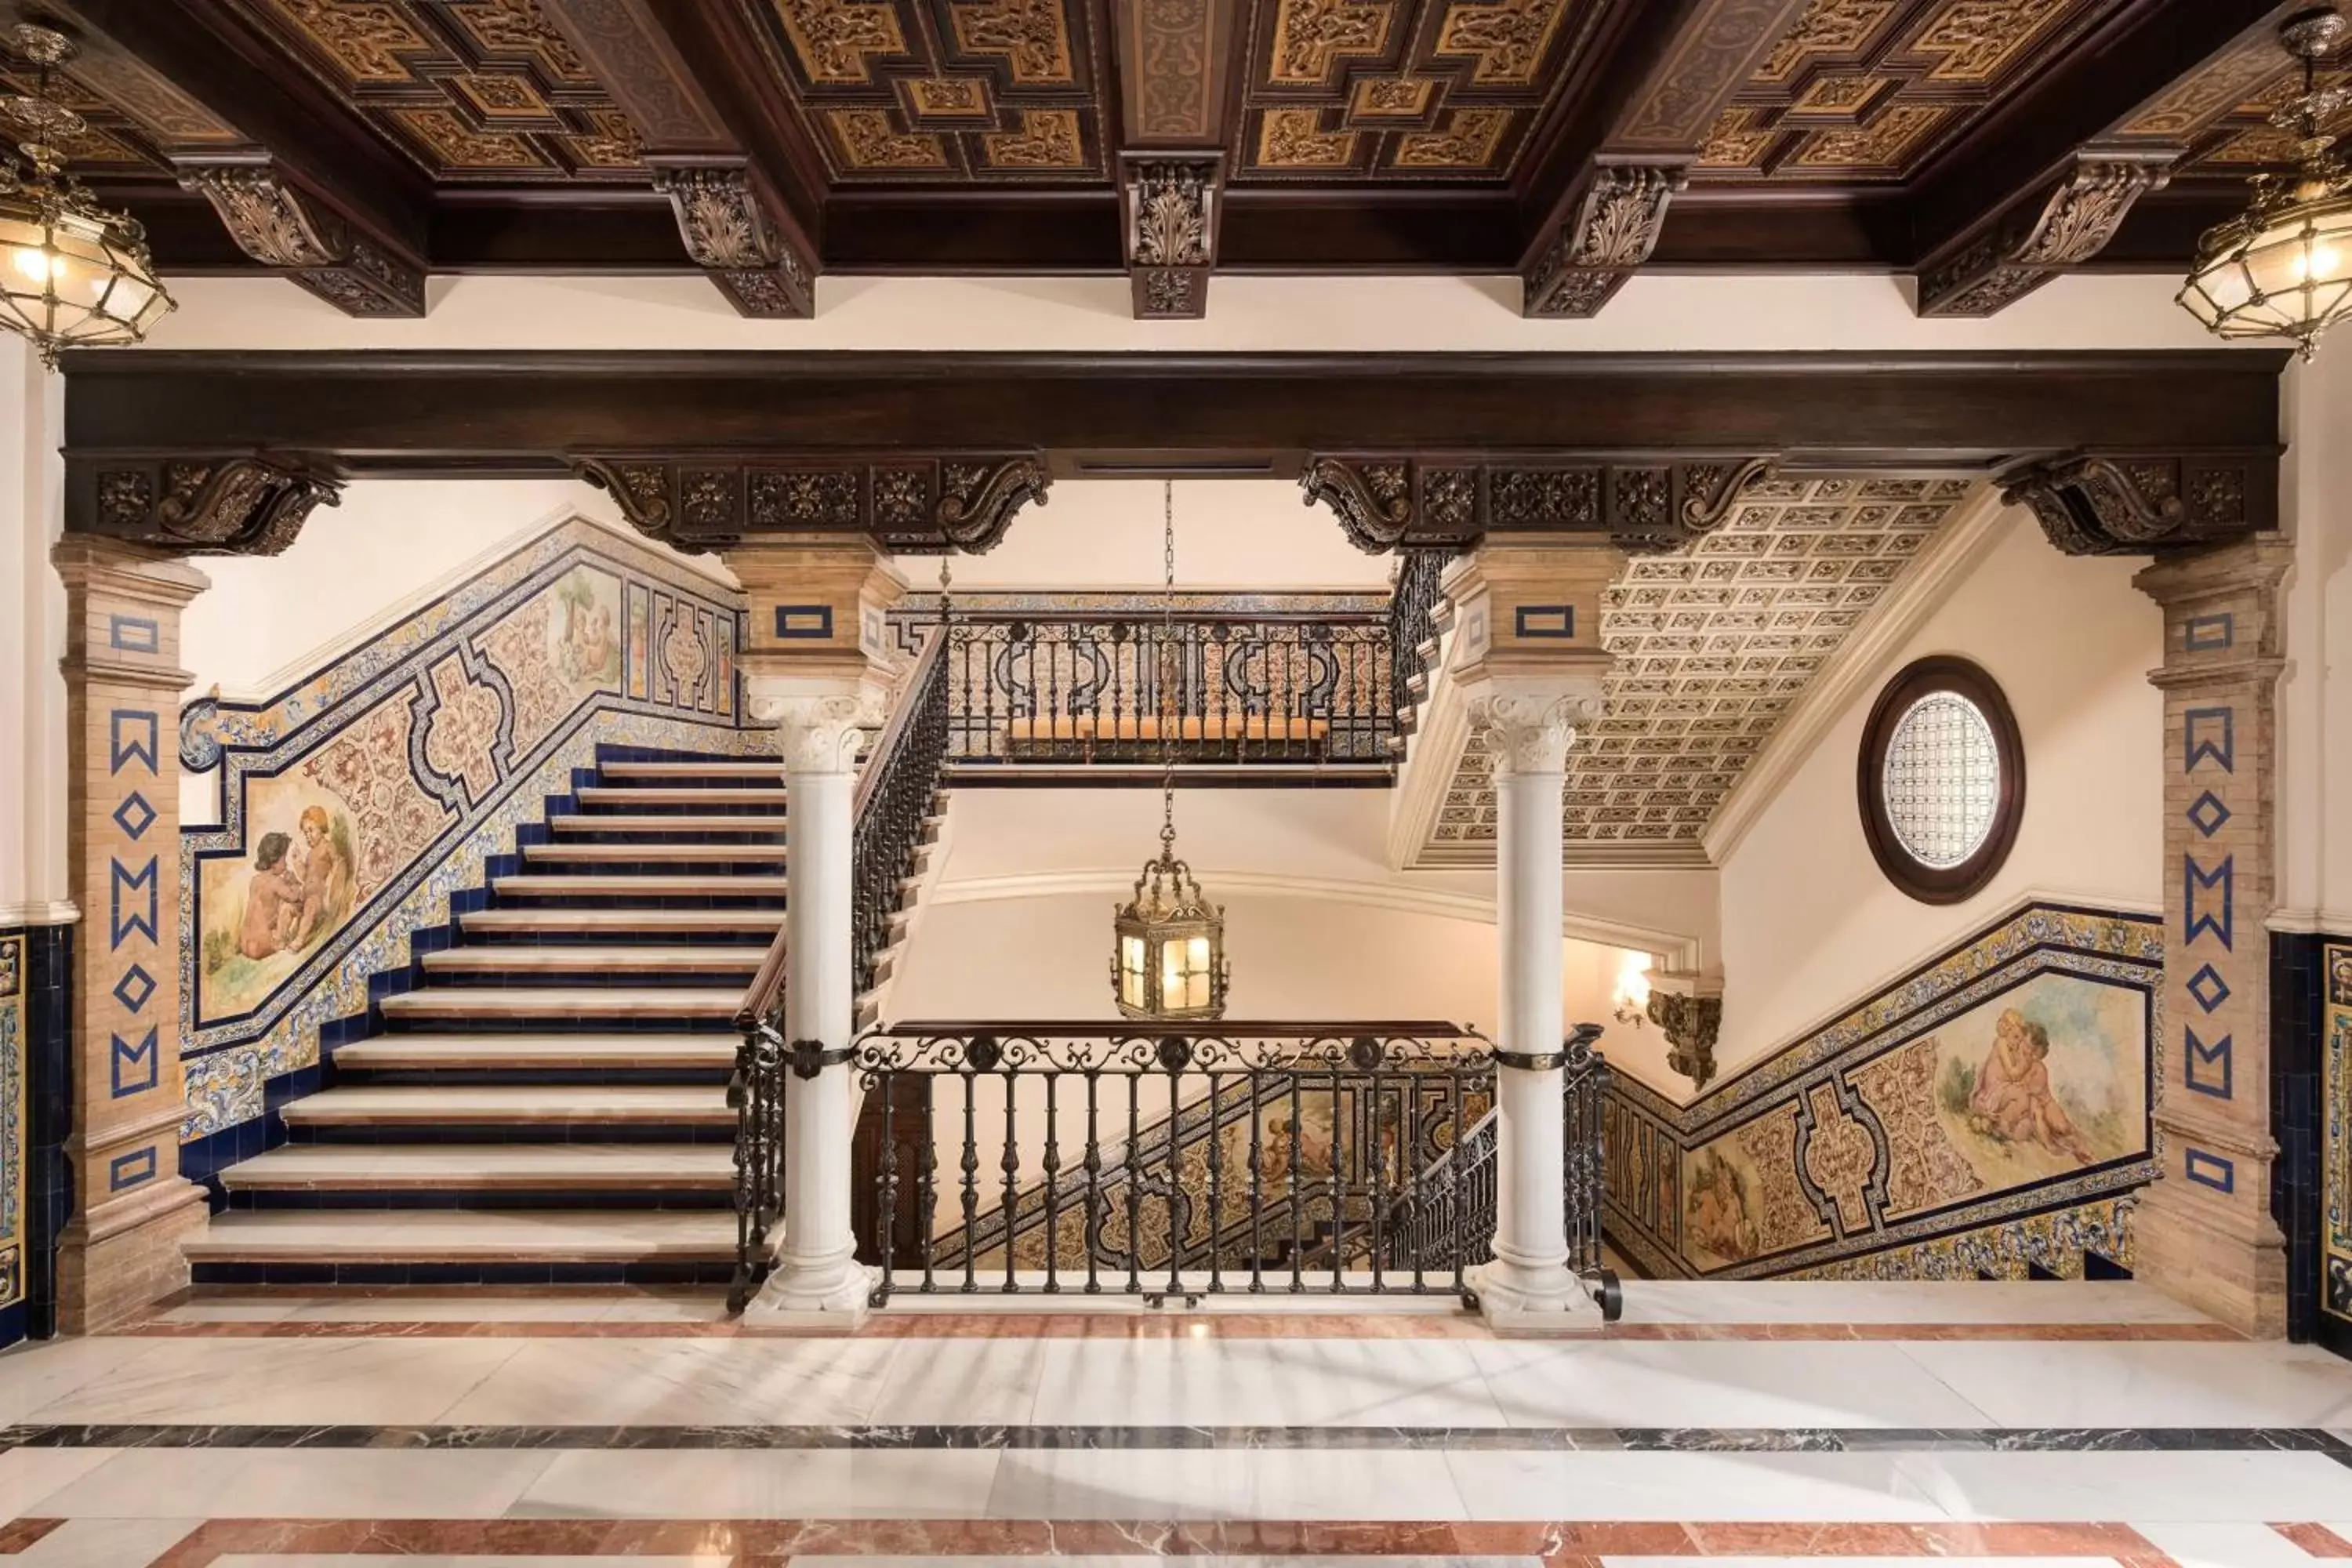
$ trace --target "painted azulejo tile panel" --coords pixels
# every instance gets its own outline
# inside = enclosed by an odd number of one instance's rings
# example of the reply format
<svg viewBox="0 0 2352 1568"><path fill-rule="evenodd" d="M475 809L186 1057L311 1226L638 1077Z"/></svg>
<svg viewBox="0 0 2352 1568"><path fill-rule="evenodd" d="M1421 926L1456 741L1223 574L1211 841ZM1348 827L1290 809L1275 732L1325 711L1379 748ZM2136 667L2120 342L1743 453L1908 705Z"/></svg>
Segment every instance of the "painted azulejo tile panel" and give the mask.
<svg viewBox="0 0 2352 1568"><path fill-rule="evenodd" d="M2325 1099L2321 1181L2324 1201L2322 1308L2334 1318L2352 1320L2352 944L2328 942L2322 947L2322 1069Z"/></svg>
<svg viewBox="0 0 2352 1568"><path fill-rule="evenodd" d="M737 730L733 660L742 608L730 593L674 562L590 523L573 521L540 535L285 691L257 704L200 700L182 712L182 760L192 770L219 769L222 823L183 835L183 1044L189 1064L189 1137L260 1113L260 1081L316 1062L318 1026L366 1006L368 975L406 963L409 934L446 920L449 893L479 883L488 857L512 851L516 825L541 817L547 797L570 792L572 770L593 766L598 743L730 753L761 749L765 736ZM633 695L624 688L632 668L653 674Z"/></svg>
<svg viewBox="0 0 2352 1568"><path fill-rule="evenodd" d="M29 1139L26 1101L26 1061L32 986L27 936L21 931L0 933L0 1310L12 1306L25 1298L24 1247L26 1215L26 1178Z"/></svg>
<svg viewBox="0 0 2352 1568"><path fill-rule="evenodd" d="M1895 1278L2082 1273L2085 1251L2128 1268L2130 1195L2155 1173L2150 1110L2160 1041L2162 921L2139 915L2029 904L1839 1018L1681 1109L1621 1077L1605 1110L1610 1236L1652 1271L1674 1276Z"/></svg>

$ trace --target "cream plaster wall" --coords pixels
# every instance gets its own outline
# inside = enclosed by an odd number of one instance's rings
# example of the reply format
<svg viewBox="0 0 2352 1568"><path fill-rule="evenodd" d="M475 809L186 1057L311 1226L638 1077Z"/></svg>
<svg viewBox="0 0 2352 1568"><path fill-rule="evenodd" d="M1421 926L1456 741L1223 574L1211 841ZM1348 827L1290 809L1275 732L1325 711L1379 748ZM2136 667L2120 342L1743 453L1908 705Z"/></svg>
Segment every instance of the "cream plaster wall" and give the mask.
<svg viewBox="0 0 2352 1568"><path fill-rule="evenodd" d="M1783 1046L2032 893L2113 907L2161 908L2161 700L2145 676L2160 660L2161 626L2156 608L2129 581L2141 562L2128 558L2067 559L2047 544L2027 513L2012 510L1988 553L1837 717L1721 868L1726 1016L1717 1058L1722 1074ZM1913 659L1939 652L1967 656L1999 680L2018 719L2026 753L2026 814L2009 861L1984 891L1958 905L1937 907L1909 900L1881 875L1862 835L1855 794L1855 759L1866 715L1885 679Z"/></svg>
<svg viewBox="0 0 2352 1568"><path fill-rule="evenodd" d="M2287 381L2284 506L2295 542L2295 561L2285 586L2285 670L2279 698L2279 908L2272 922L2276 928L2352 934L2352 360L2339 349L2291 369Z"/></svg>
<svg viewBox="0 0 2352 1568"><path fill-rule="evenodd" d="M67 605L64 589L47 562L61 525L62 381L46 373L23 339L0 333L0 926L64 920L72 912L66 847L65 688L58 665L65 651Z"/></svg>

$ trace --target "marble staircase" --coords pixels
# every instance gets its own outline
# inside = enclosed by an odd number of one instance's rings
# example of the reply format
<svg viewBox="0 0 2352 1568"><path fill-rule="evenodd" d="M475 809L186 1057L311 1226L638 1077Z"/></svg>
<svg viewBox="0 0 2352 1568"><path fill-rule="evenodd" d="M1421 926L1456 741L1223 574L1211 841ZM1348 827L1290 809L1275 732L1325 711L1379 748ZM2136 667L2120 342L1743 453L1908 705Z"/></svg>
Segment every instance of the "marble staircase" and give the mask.
<svg viewBox="0 0 2352 1568"><path fill-rule="evenodd" d="M325 1089L281 1107L286 1142L217 1173L226 1207L187 1251L197 1283L341 1284L724 1281L733 1267L733 1117L723 1098L737 1040L732 1017L783 917L787 857L784 791L773 762L609 762L520 848L518 868L490 878L487 908L457 914L450 942L421 944L408 988L379 998L377 1032L333 1052Z"/></svg>

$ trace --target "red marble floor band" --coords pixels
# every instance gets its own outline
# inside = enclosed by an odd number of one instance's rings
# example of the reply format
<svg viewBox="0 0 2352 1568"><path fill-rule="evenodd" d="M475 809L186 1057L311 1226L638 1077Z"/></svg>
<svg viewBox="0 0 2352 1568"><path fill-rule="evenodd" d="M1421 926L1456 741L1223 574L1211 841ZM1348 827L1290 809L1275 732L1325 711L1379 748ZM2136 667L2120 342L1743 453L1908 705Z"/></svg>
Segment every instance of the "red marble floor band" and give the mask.
<svg viewBox="0 0 2352 1568"><path fill-rule="evenodd" d="M0 1525L0 1555L16 1555L23 1552L65 1523L61 1519L19 1518Z"/></svg>
<svg viewBox="0 0 2352 1568"><path fill-rule="evenodd" d="M1703 1558L1764 1554L1801 1558L2078 1556L2132 1568L2179 1568L2173 1560L2129 1526L2117 1523L1966 1522L1905 1524L1800 1522L1685 1524L1634 1521L1463 1523L1433 1522L1074 1521L331 1521L221 1520L204 1523L154 1561L150 1568L210 1568L225 1556L310 1553L396 1556L431 1554L571 1555L589 1558L690 1555L747 1568L782 1568L795 1555L1538 1555L1552 1568L1584 1568L1612 1555Z"/></svg>
<svg viewBox="0 0 2352 1568"><path fill-rule="evenodd" d="M2352 1542L2327 1527L2317 1523L2275 1523L2271 1528L2315 1558L2334 1559L2352 1559Z"/></svg>

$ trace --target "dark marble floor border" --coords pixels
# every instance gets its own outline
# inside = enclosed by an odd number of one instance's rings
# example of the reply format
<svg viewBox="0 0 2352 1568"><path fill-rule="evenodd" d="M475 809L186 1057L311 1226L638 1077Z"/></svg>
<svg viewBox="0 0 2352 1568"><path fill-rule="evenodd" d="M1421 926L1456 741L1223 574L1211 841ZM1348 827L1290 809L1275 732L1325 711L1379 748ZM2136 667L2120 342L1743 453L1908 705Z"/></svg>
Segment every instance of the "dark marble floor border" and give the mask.
<svg viewBox="0 0 2352 1568"><path fill-rule="evenodd" d="M61 1447L574 1450L649 1449L862 1450L1237 1449L1762 1452L2084 1451L2317 1451L2352 1467L2352 1442L2318 1428L1748 1428L1095 1426L952 1425L791 1426L459 1426L58 1424L0 1427L0 1448Z"/></svg>

